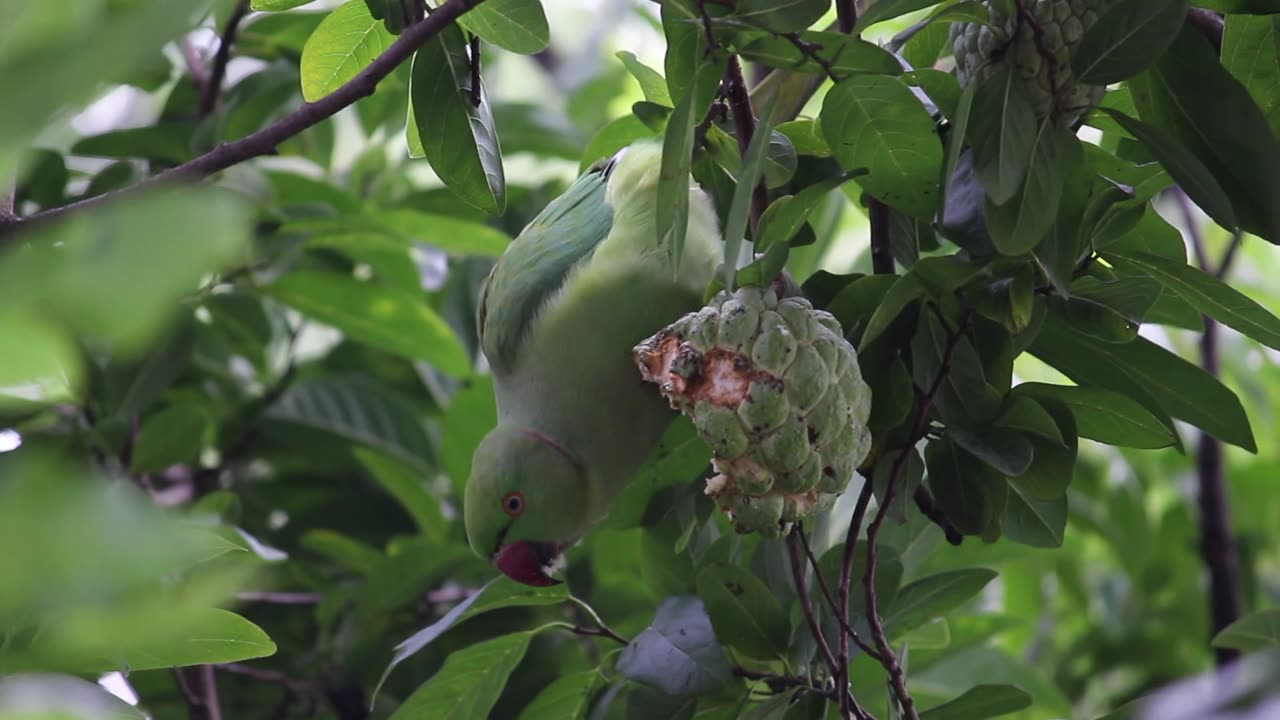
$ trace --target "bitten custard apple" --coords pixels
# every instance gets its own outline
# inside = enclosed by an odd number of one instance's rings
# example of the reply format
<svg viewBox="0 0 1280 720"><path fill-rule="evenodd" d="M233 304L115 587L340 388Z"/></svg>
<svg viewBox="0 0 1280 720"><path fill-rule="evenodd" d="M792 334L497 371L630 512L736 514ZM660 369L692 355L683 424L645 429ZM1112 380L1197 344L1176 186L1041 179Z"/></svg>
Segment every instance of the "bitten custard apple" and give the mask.
<svg viewBox="0 0 1280 720"><path fill-rule="evenodd" d="M866 425L871 407L871 391L862 378L855 350L844 338L839 322L829 313L815 309L804 297L790 296L777 284L767 288L741 288L732 293L722 292L698 312L687 315L638 345L633 354L645 380L656 383L674 408L691 417L702 439L713 449L716 476L708 480L706 491L739 530L779 538L794 522L832 504L870 449L871 437Z"/></svg>
<svg viewBox="0 0 1280 720"><path fill-rule="evenodd" d="M1119 0L1023 0L1021 5L1031 17L1030 21L1015 11L1010 17L987 2L991 24L953 23L950 35L956 61L957 77L962 86L986 79L999 63L1011 63L1024 80L1038 118L1052 117L1059 127L1069 127L1101 100L1106 87L1078 83L1072 74L1071 56L1087 29L1094 24L1102 13ZM1049 63L1045 55L1053 56Z"/></svg>

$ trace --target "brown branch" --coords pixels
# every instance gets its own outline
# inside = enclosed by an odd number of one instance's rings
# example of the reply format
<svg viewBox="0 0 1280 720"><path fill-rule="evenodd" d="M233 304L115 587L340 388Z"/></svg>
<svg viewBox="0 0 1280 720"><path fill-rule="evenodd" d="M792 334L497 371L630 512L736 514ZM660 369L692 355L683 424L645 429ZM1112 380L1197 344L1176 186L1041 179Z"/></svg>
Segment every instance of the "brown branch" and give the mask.
<svg viewBox="0 0 1280 720"><path fill-rule="evenodd" d="M266 591L246 591L235 594L236 600L255 603L289 605L309 605L318 604L323 601L324 597L323 593L313 592L288 592Z"/></svg>
<svg viewBox="0 0 1280 720"><path fill-rule="evenodd" d="M800 688L831 698L834 693L824 688L814 686L809 679L800 677L779 675L751 670L736 665L731 672L737 677L750 680L762 681L775 693L779 693L789 689Z"/></svg>
<svg viewBox="0 0 1280 720"><path fill-rule="evenodd" d="M126 188L39 213L25 219L20 226L57 218L71 212L113 201L120 196L177 182L198 180L252 158L273 153L278 145L330 117L359 100L373 94L379 82L390 74L417 50L460 16L485 0L448 0L423 21L404 31L395 42L353 78L330 94L315 102L305 103L295 111L267 127L238 140L220 145L199 157ZM0 223L0 237L11 231L16 223Z"/></svg>
<svg viewBox="0 0 1280 720"><path fill-rule="evenodd" d="M749 95L739 62L736 56L730 56L725 75L725 92L732 114L743 165L745 165L749 145L755 132L756 126ZM759 221L768 204L768 193L763 176L753 189L750 208L750 223L751 237L756 240Z"/></svg>
<svg viewBox="0 0 1280 720"><path fill-rule="evenodd" d="M870 478L864 478L864 483L854 509L843 547L842 562L837 586L838 598L837 615L841 618L847 620L849 611L849 602L853 557L858 535L861 531L873 489ZM846 638L842 636L839 640L838 645L840 656L840 681L848 683L849 651ZM877 651L876 656L877 661L883 661Z"/></svg>
<svg viewBox="0 0 1280 720"><path fill-rule="evenodd" d="M188 707L188 716L190 720L222 720L222 715L214 671L212 665L205 664L174 669L175 679Z"/></svg>
<svg viewBox="0 0 1280 720"><path fill-rule="evenodd" d="M857 13L856 0L836 0L837 18L837 28L839 33L848 34L852 33L857 21Z"/></svg>
<svg viewBox="0 0 1280 720"><path fill-rule="evenodd" d="M870 227L870 247L874 274L893 274L895 270L891 238L891 224L888 206L876 198L869 198L868 213Z"/></svg>
<svg viewBox="0 0 1280 720"><path fill-rule="evenodd" d="M847 623L847 607L844 615L840 615L840 607L832 593L822 573L817 560L811 549L808 539L801 525L797 524L796 529L809 563L813 570L820 589L828 606L832 611L841 627L848 637L865 653L878 660L879 656L878 652L861 638L853 628ZM845 644L841 643L838 653L843 655L848 652Z"/></svg>
<svg viewBox="0 0 1280 720"><path fill-rule="evenodd" d="M793 580L799 601L813 637L833 678L839 678L838 664L825 638L817 621L811 599L808 592L804 576L804 562L801 557L801 550L796 533L793 531L787 538L790 562ZM840 688L843 693L846 688Z"/></svg>
<svg viewBox="0 0 1280 720"><path fill-rule="evenodd" d="M954 546L960 546L963 542L963 534L953 526L937 504L933 496L924 486L920 485L915 490L913 498L917 507L924 516L930 520L942 530L948 543Z"/></svg>
<svg viewBox="0 0 1280 720"><path fill-rule="evenodd" d="M1190 8L1187 14L1187 23L1206 37L1220 55L1222 49L1224 33L1224 19L1216 13L1211 11L1197 8Z"/></svg>
<svg viewBox="0 0 1280 720"><path fill-rule="evenodd" d="M482 101L481 66L481 41L478 35L473 35L469 41L471 95L470 99L474 107L479 107Z"/></svg>
<svg viewBox="0 0 1280 720"><path fill-rule="evenodd" d="M249 0L240 0L225 24L209 75L201 84L202 92L199 108L200 118L209 115L217 105L230 56L231 49L235 42L239 26L250 10Z"/></svg>
<svg viewBox="0 0 1280 720"><path fill-rule="evenodd" d="M1209 593L1212 637L1239 618L1241 609L1238 552L1232 532L1228 494L1226 490L1225 466L1221 441L1202 430L1199 437L1196 451L1201 555L1209 576ZM1228 271L1239 241L1239 234L1235 237L1223 257L1222 264L1215 268L1209 259L1207 249L1190 201L1181 188L1172 192L1178 203L1194 253L1202 271L1222 277ZM1203 318L1204 328L1200 344L1202 368L1215 378L1221 373L1218 342L1218 323L1206 314ZM1239 658L1239 651L1231 648L1214 648L1215 657L1219 667Z"/></svg>
<svg viewBox="0 0 1280 720"><path fill-rule="evenodd" d="M886 518L899 482L906 467L906 461L914 446L923 437L928 425L928 412L949 373L956 349L967 330L972 314L966 313L959 326L949 337L940 368L931 385L921 397L917 405L912 431L907 442L894 460L884 494L876 513L867 531L867 559L863 582L866 599L866 616L873 639L881 655L881 661L889 675L890 683L907 720L920 720L907 686L902 668L888 643L878 611L874 580L878 558L876 543L879 531Z"/></svg>

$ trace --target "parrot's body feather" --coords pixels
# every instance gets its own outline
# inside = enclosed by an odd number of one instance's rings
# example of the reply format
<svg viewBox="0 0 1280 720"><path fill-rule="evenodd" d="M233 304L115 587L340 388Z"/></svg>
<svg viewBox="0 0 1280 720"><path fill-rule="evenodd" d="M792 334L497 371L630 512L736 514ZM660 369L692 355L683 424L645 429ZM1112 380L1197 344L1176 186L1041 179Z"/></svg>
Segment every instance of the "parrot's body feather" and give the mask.
<svg viewBox="0 0 1280 720"><path fill-rule="evenodd" d="M474 549L484 556L503 555L497 564L514 577L534 582L543 576L531 572L524 579L507 570L516 554L500 552L506 543L523 540L559 546L577 539L606 514L611 503L649 453L675 415L665 401L641 379L631 358L631 349L644 338L697 306L718 262L722 246L714 212L707 197L691 183L689 231L678 267L670 247L658 238L655 224L660 145L645 143L632 146L609 163L588 171L529 225L506 251L489 278L478 314L482 347L493 369L500 424L477 449L466 496L467 531ZM520 563L536 555L525 552Z"/></svg>

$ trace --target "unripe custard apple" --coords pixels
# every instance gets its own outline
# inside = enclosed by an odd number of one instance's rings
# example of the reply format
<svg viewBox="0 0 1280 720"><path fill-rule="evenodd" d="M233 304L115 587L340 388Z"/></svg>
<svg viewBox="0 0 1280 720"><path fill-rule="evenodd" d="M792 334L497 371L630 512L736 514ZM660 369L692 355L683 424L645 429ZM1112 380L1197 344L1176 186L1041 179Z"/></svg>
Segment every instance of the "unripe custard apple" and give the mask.
<svg viewBox="0 0 1280 720"><path fill-rule="evenodd" d="M634 356L644 379L656 383L674 408L691 417L701 438L711 447L716 475L708 480L706 491L741 533L758 532L772 539L786 534L794 522L830 505L843 490L870 448L871 438L866 425L871 407L871 391L862 378L855 350L844 338L839 322L829 313L816 309L802 296L787 297L779 284L764 289L751 287L720 293L705 307L678 320L635 347Z"/></svg>
<svg viewBox="0 0 1280 720"><path fill-rule="evenodd" d="M956 61L957 78L962 86L985 80L1000 63L1011 63L1024 80L1038 118L1051 117L1059 127L1071 127L1078 119L1101 101L1106 87L1078 83L1072 73L1071 56L1088 28L1094 24L1102 13L1119 0L1022 0L1022 6L1030 17L1021 16L1017 11L1010 17L986 2L991 24L957 22L952 25L950 35Z"/></svg>

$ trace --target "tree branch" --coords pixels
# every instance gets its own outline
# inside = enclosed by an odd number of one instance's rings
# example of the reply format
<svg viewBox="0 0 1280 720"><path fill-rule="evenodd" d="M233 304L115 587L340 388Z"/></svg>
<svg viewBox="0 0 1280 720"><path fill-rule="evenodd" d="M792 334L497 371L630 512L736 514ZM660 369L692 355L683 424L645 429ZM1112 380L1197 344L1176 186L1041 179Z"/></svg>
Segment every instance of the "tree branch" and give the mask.
<svg viewBox="0 0 1280 720"><path fill-rule="evenodd" d="M1187 23L1203 34L1213 46L1217 52L1221 54L1224 32L1224 19L1216 13L1211 11L1197 8L1190 8L1187 14Z"/></svg>
<svg viewBox="0 0 1280 720"><path fill-rule="evenodd" d="M922 485L916 488L913 498L917 507L923 515L929 519L943 531L946 541L953 546L960 546L963 542L963 534L952 525L949 520L937 505L934 496Z"/></svg>
<svg viewBox="0 0 1280 720"><path fill-rule="evenodd" d="M749 95L738 58L730 56L725 75L725 93L733 117L737 139L743 161L745 165L748 148L756 128ZM751 237L756 240L759 221L768 204L767 188L762 177L753 189L750 210L750 223Z"/></svg>
<svg viewBox="0 0 1280 720"><path fill-rule="evenodd" d="M220 43L208 76L203 82L199 110L200 118L209 115L217 105L230 56L231 49L235 42L239 25L250 10L249 0L240 0L227 21L220 38Z"/></svg>
<svg viewBox="0 0 1280 720"><path fill-rule="evenodd" d="M857 13L856 0L836 0L837 18L837 28L839 33L848 34L852 33L857 21Z"/></svg>
<svg viewBox="0 0 1280 720"><path fill-rule="evenodd" d="M847 606L843 617L840 613L840 606L832 594L801 525L797 523L796 530L810 565L814 572L817 583L829 607L836 616L837 621L848 637L864 652L874 658L879 659L879 653L861 638L853 628L847 623ZM842 642L837 653L842 656L848 652L846 645Z"/></svg>
<svg viewBox="0 0 1280 720"><path fill-rule="evenodd" d="M838 678L839 674L838 670L839 666L825 638L817 621L811 599L808 592L804 576L805 571L797 534L793 531L787 538L791 569L793 580L799 601L813 637L833 678Z"/></svg>
<svg viewBox="0 0 1280 720"><path fill-rule="evenodd" d="M895 270L891 241L889 207L876 198L869 198L868 215L870 226L870 247L874 274L893 274Z"/></svg>
<svg viewBox="0 0 1280 720"><path fill-rule="evenodd" d="M212 665L205 664L174 669L175 679L188 707L188 716L190 720L222 720L222 715L215 677Z"/></svg>
<svg viewBox="0 0 1280 720"><path fill-rule="evenodd" d="M1239 557L1232 532L1222 444L1218 439L1202 431L1199 435L1196 451L1201 555L1209 576L1209 594L1211 618L1211 638L1240 617L1241 604L1239 593ZM1221 277L1227 274L1241 238L1237 235L1224 254L1221 264L1215 268L1210 260L1198 222L1187 195L1179 188L1174 191L1195 256L1203 271ZM1202 368L1216 378L1220 373L1218 338L1218 323L1206 314L1203 318L1204 330L1200 343ZM1231 648L1215 648L1215 657L1219 667L1239 658L1239 651Z"/></svg>
<svg viewBox="0 0 1280 720"><path fill-rule="evenodd" d="M56 218L75 211L113 201L120 196L176 182L199 180L246 160L274 152L279 144L330 117L359 100L373 94L379 82L390 74L417 50L460 16L485 0L448 0L420 23L405 29L395 42L353 78L330 94L315 102L306 103L282 119L244 138L220 145L199 157L126 188L39 213L25 219L20 227ZM0 223L0 238L12 231L16 223Z"/></svg>

